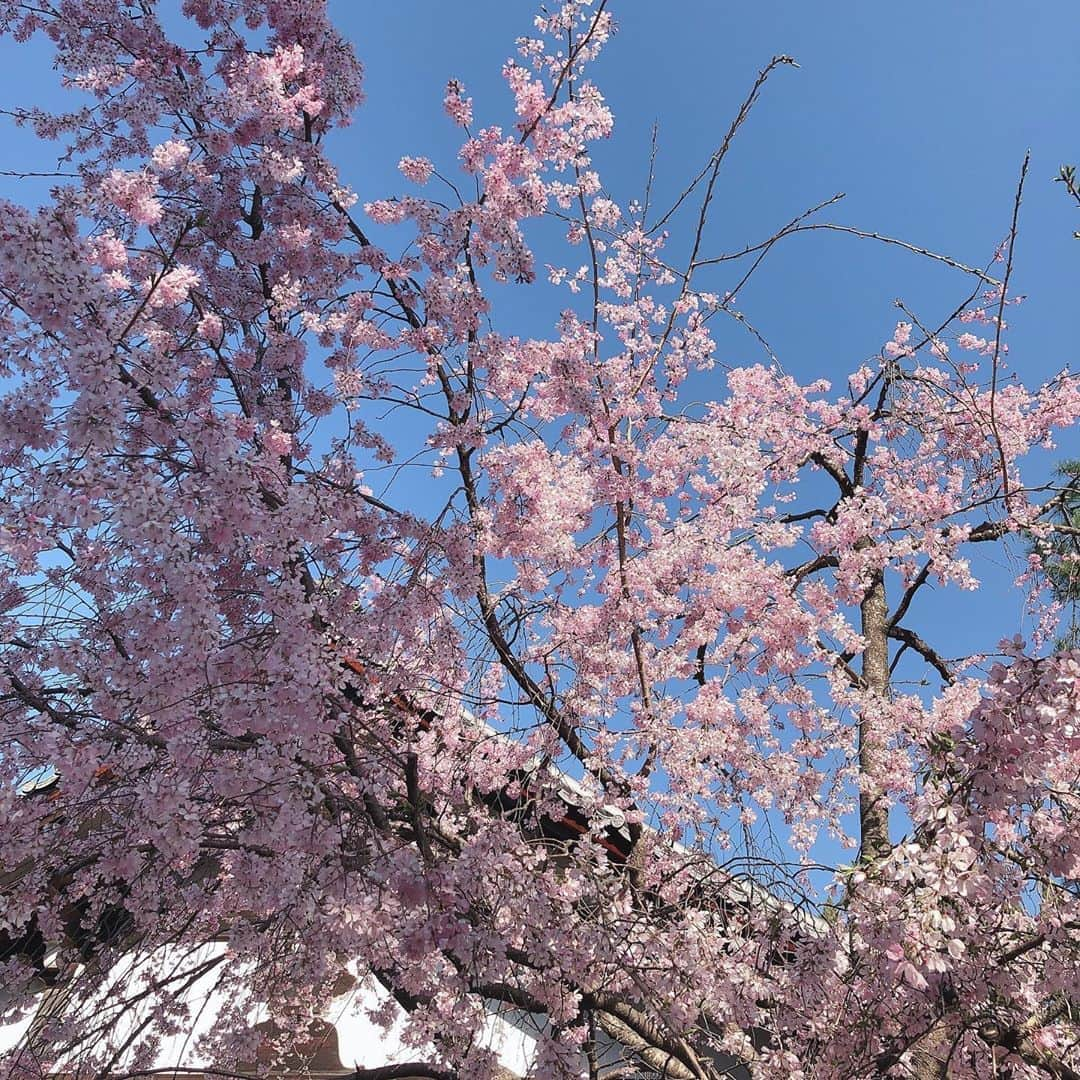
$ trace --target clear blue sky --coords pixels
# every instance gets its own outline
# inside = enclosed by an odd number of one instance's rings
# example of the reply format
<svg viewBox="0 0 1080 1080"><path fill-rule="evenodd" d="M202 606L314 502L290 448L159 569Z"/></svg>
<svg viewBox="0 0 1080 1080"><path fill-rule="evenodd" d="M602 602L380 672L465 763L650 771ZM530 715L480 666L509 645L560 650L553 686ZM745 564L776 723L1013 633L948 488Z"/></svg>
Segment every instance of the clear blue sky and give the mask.
<svg viewBox="0 0 1080 1080"><path fill-rule="evenodd" d="M778 71L727 161L706 245L711 252L729 251L764 238L803 209L841 190L848 194L830 219L903 238L974 264L983 264L1006 233L1018 171L1026 149L1032 154L1014 282L1030 299L1011 315L1011 364L1032 383L1077 360L1074 327L1080 244L1071 237L1080 215L1052 179L1062 161L1080 158L1077 100L1080 27L1073 6L1054 0L1018 5L917 0L901 6L848 2L813 4L768 0L738 7L715 0L613 0L619 28L595 73L617 117L616 135L596 156L609 191L624 201L642 192L651 125L661 126L656 201L673 196L713 150L758 71L776 52L792 54L802 67ZM445 80L460 77L475 100L478 123L510 123L509 99L498 72L517 35L531 31L532 4L523 0L397 0L391 3L331 0L331 10L365 62L368 102L334 153L363 201L403 189L395 164L401 155L420 153L451 169L459 138L441 113ZM931 324L967 295L967 279L898 251L835 234L792 237L774 252L743 293L741 306L772 343L786 370L802 379L841 376L878 350L899 315L891 304L899 296ZM988 618L1012 634L1022 610L1019 596L1002 594L1014 571L1006 566L992 589L943 613L940 632L954 642L949 653L985 644ZM45 47L0 41L0 106L62 101ZM6 123L0 169L50 169L52 150ZM738 326L718 324L721 359L730 364L757 362L762 352ZM547 333L556 310L506 296L523 332ZM0 194L34 203L45 197L45 185L0 179ZM720 292L738 278L718 274L711 287ZM164 10L179 8L178 0L162 0Z"/></svg>
<svg viewBox="0 0 1080 1080"><path fill-rule="evenodd" d="M1053 179L1061 162L1080 159L1080 24L1072 7L1053 0L1021 5L919 1L906 4L760 2L737 6L710 0L675 0L663 4L614 0L618 30L595 74L616 115L616 135L596 155L606 186L624 201L642 192L652 123L660 123L656 202L673 197L713 151L760 68L776 53L792 54L801 68L778 70L727 161L707 240L712 252L730 251L765 238L799 212L841 190L847 196L828 218L932 248L974 265L984 265L1007 232L1020 164L1031 150L1013 286L1030 298L1010 315L1010 362L1025 380L1037 383L1065 365L1078 366L1075 326L1080 263L1080 214ZM399 188L393 169L400 154L425 153L451 161L457 139L440 114L442 89L448 77L462 78L476 103L477 123L506 122L506 94L498 72L515 36L528 32L532 4L502 0L404 0L380 6L333 0L330 6L365 60L369 101L341 149L375 190ZM787 371L801 379L841 376L878 351L899 316L892 302L899 297L934 326L970 292L969 279L900 251L848 237L818 233L790 238L775 250L742 295L742 307L768 338ZM976 597L952 595L926 632L950 655L994 644L994 633L1015 633L1022 614L1022 596L1006 593L1017 566L986 550L997 567L980 567L988 586ZM732 364L757 362L761 351L738 326L718 325L722 359ZM739 279L716 276L716 292Z"/></svg>
<svg viewBox="0 0 1080 1080"><path fill-rule="evenodd" d="M595 155L609 192L623 202L642 193L653 121L660 125L656 202L669 202L712 153L760 68L778 52L793 55L801 67L777 71L726 163L707 239L707 254L731 251L764 239L804 209L842 190L847 196L829 219L905 239L975 265L985 264L1007 232L1019 167L1028 148L1032 162L1021 221L1013 286L1030 298L1011 314L1010 362L1028 383L1038 383L1066 365L1077 367L1076 323L1080 214L1053 179L1061 162L1079 160L1080 19L1062 0L1015 4L913 0L903 6L861 2L800 3L765 0L738 6L713 0L611 0L619 28L595 73L616 115L616 136ZM475 101L477 124L512 124L509 96L498 73L517 36L531 31L532 4L524 0L331 0L331 10L365 63L368 102L331 152L363 202L404 189L395 164L404 154L423 154L452 171L459 140L440 108L447 78L460 78ZM741 307L768 338L786 370L801 380L830 377L841 387L846 373L877 353L899 316L892 302L901 297L927 324L936 325L970 292L968 279L899 251L835 234L793 237L775 250L741 296ZM999 551L979 551L983 591L919 599L920 633L949 656L984 649L1022 627L1023 597L1009 586L1020 565ZM63 102L44 43L18 45L0 40L0 108ZM538 304L536 293L506 288L503 309L519 334L548 334L565 295ZM7 122L0 169L22 171L53 168L55 151ZM755 342L733 323L718 323L719 358L732 366L763 358ZM0 195L31 203L45 199L48 182L0 179ZM721 293L739 278L735 267L706 286ZM1061 451L1080 455L1080 440L1072 432ZM719 372L711 396L725 394ZM180 0L162 0L175 14ZM1044 478L1053 458L1039 463Z"/></svg>

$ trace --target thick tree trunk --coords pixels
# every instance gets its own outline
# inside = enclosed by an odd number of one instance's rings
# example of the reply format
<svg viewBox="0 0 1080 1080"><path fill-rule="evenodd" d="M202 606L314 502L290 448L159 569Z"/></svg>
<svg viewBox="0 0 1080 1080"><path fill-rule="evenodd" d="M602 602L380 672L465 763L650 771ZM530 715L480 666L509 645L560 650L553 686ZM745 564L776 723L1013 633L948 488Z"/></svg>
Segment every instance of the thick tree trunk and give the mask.
<svg viewBox="0 0 1080 1080"><path fill-rule="evenodd" d="M859 761L862 784L859 802L861 841L861 862L872 864L887 855L890 849L888 829L888 808L879 788L885 746L877 720L874 698L884 704L889 693L888 611L883 573L875 574L861 605L861 632L867 643L862 658L862 678L872 700L863 711L859 724Z"/></svg>

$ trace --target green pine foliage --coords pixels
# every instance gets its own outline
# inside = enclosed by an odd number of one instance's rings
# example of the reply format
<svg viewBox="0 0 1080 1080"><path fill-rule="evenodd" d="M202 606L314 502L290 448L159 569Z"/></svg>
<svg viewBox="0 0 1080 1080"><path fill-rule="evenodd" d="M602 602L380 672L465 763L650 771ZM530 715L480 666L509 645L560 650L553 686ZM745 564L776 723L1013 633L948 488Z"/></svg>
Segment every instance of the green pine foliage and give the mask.
<svg viewBox="0 0 1080 1080"><path fill-rule="evenodd" d="M1055 600L1062 604L1066 614L1063 620L1064 632L1057 642L1058 648L1080 648L1080 460L1066 460L1059 465L1057 472L1062 481L1059 504L1050 520L1055 529L1050 535L1032 542L1031 551L1041 557L1045 582Z"/></svg>

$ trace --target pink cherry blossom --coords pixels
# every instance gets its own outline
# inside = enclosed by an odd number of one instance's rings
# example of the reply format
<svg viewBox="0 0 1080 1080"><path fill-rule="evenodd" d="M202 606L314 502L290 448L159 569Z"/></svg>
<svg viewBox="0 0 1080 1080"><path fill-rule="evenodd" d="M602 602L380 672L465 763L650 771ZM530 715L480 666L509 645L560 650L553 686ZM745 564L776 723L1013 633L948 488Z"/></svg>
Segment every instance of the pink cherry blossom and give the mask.
<svg viewBox="0 0 1080 1080"><path fill-rule="evenodd" d="M406 178L418 184L425 184L433 172L433 165L428 159L420 157L403 157L399 163L399 169Z"/></svg>
<svg viewBox="0 0 1080 1080"><path fill-rule="evenodd" d="M421 1075L479 1080L499 1075L486 1038L494 1009L536 1032L532 1077L581 1080L599 1043L620 1047L620 1067L687 1080L896 1076L1071 1076L1080 1071L1079 978L1080 653L985 638L980 656L960 657L921 605L928 590L963 604L989 544L1051 535L1057 504L1039 483L1039 456L1080 419L1080 381L1067 371L1038 386L1002 376L1012 284L977 271L979 295L951 326L920 332L914 315L883 331L881 356L807 381L731 352L717 321L746 325L730 265L698 250L695 230L616 197L595 149L616 130L595 62L615 30L606 2L550 4L520 37L477 128L463 82L451 80L443 102L460 149L400 159L403 190L367 190L332 138L362 102L362 67L320 0L185 0L176 16L118 0L0 1L0 33L52 45L61 77L95 108L35 115L40 135L67 144L80 176L38 211L0 200L0 603L1 1023L40 1005L45 984L54 1013L0 1059L3 1076L140 1074L165 1039L192 1030L187 988L212 975L224 1006L199 1048L225 1073L296 1050L357 974L387 995L370 1018L425 1052ZM1035 620L1052 640L1054 610L1043 604ZM250 1018L269 1010L278 1028L255 1031Z"/></svg>
<svg viewBox="0 0 1080 1080"><path fill-rule="evenodd" d="M114 168L101 183L100 190L102 196L127 213L136 224L147 225L155 225L160 221L164 213L161 203L155 198L156 182L150 173L130 172Z"/></svg>

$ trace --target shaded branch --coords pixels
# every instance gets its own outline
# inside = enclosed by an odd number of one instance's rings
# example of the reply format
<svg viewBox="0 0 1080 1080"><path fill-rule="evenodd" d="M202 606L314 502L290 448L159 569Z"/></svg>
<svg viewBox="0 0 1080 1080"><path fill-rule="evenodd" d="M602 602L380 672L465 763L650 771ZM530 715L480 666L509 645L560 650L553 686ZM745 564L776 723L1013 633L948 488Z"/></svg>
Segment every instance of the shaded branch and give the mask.
<svg viewBox="0 0 1080 1080"><path fill-rule="evenodd" d="M903 642L905 646L919 653L941 676L946 683L951 684L955 681L955 677L948 664L936 651L915 632L908 628L890 624L887 629L888 635L891 639Z"/></svg>
<svg viewBox="0 0 1080 1080"><path fill-rule="evenodd" d="M889 620L890 628L897 625L907 612L914 597L918 591L928 581L931 563L929 560L922 568L919 573L905 591L900 602Z"/></svg>

